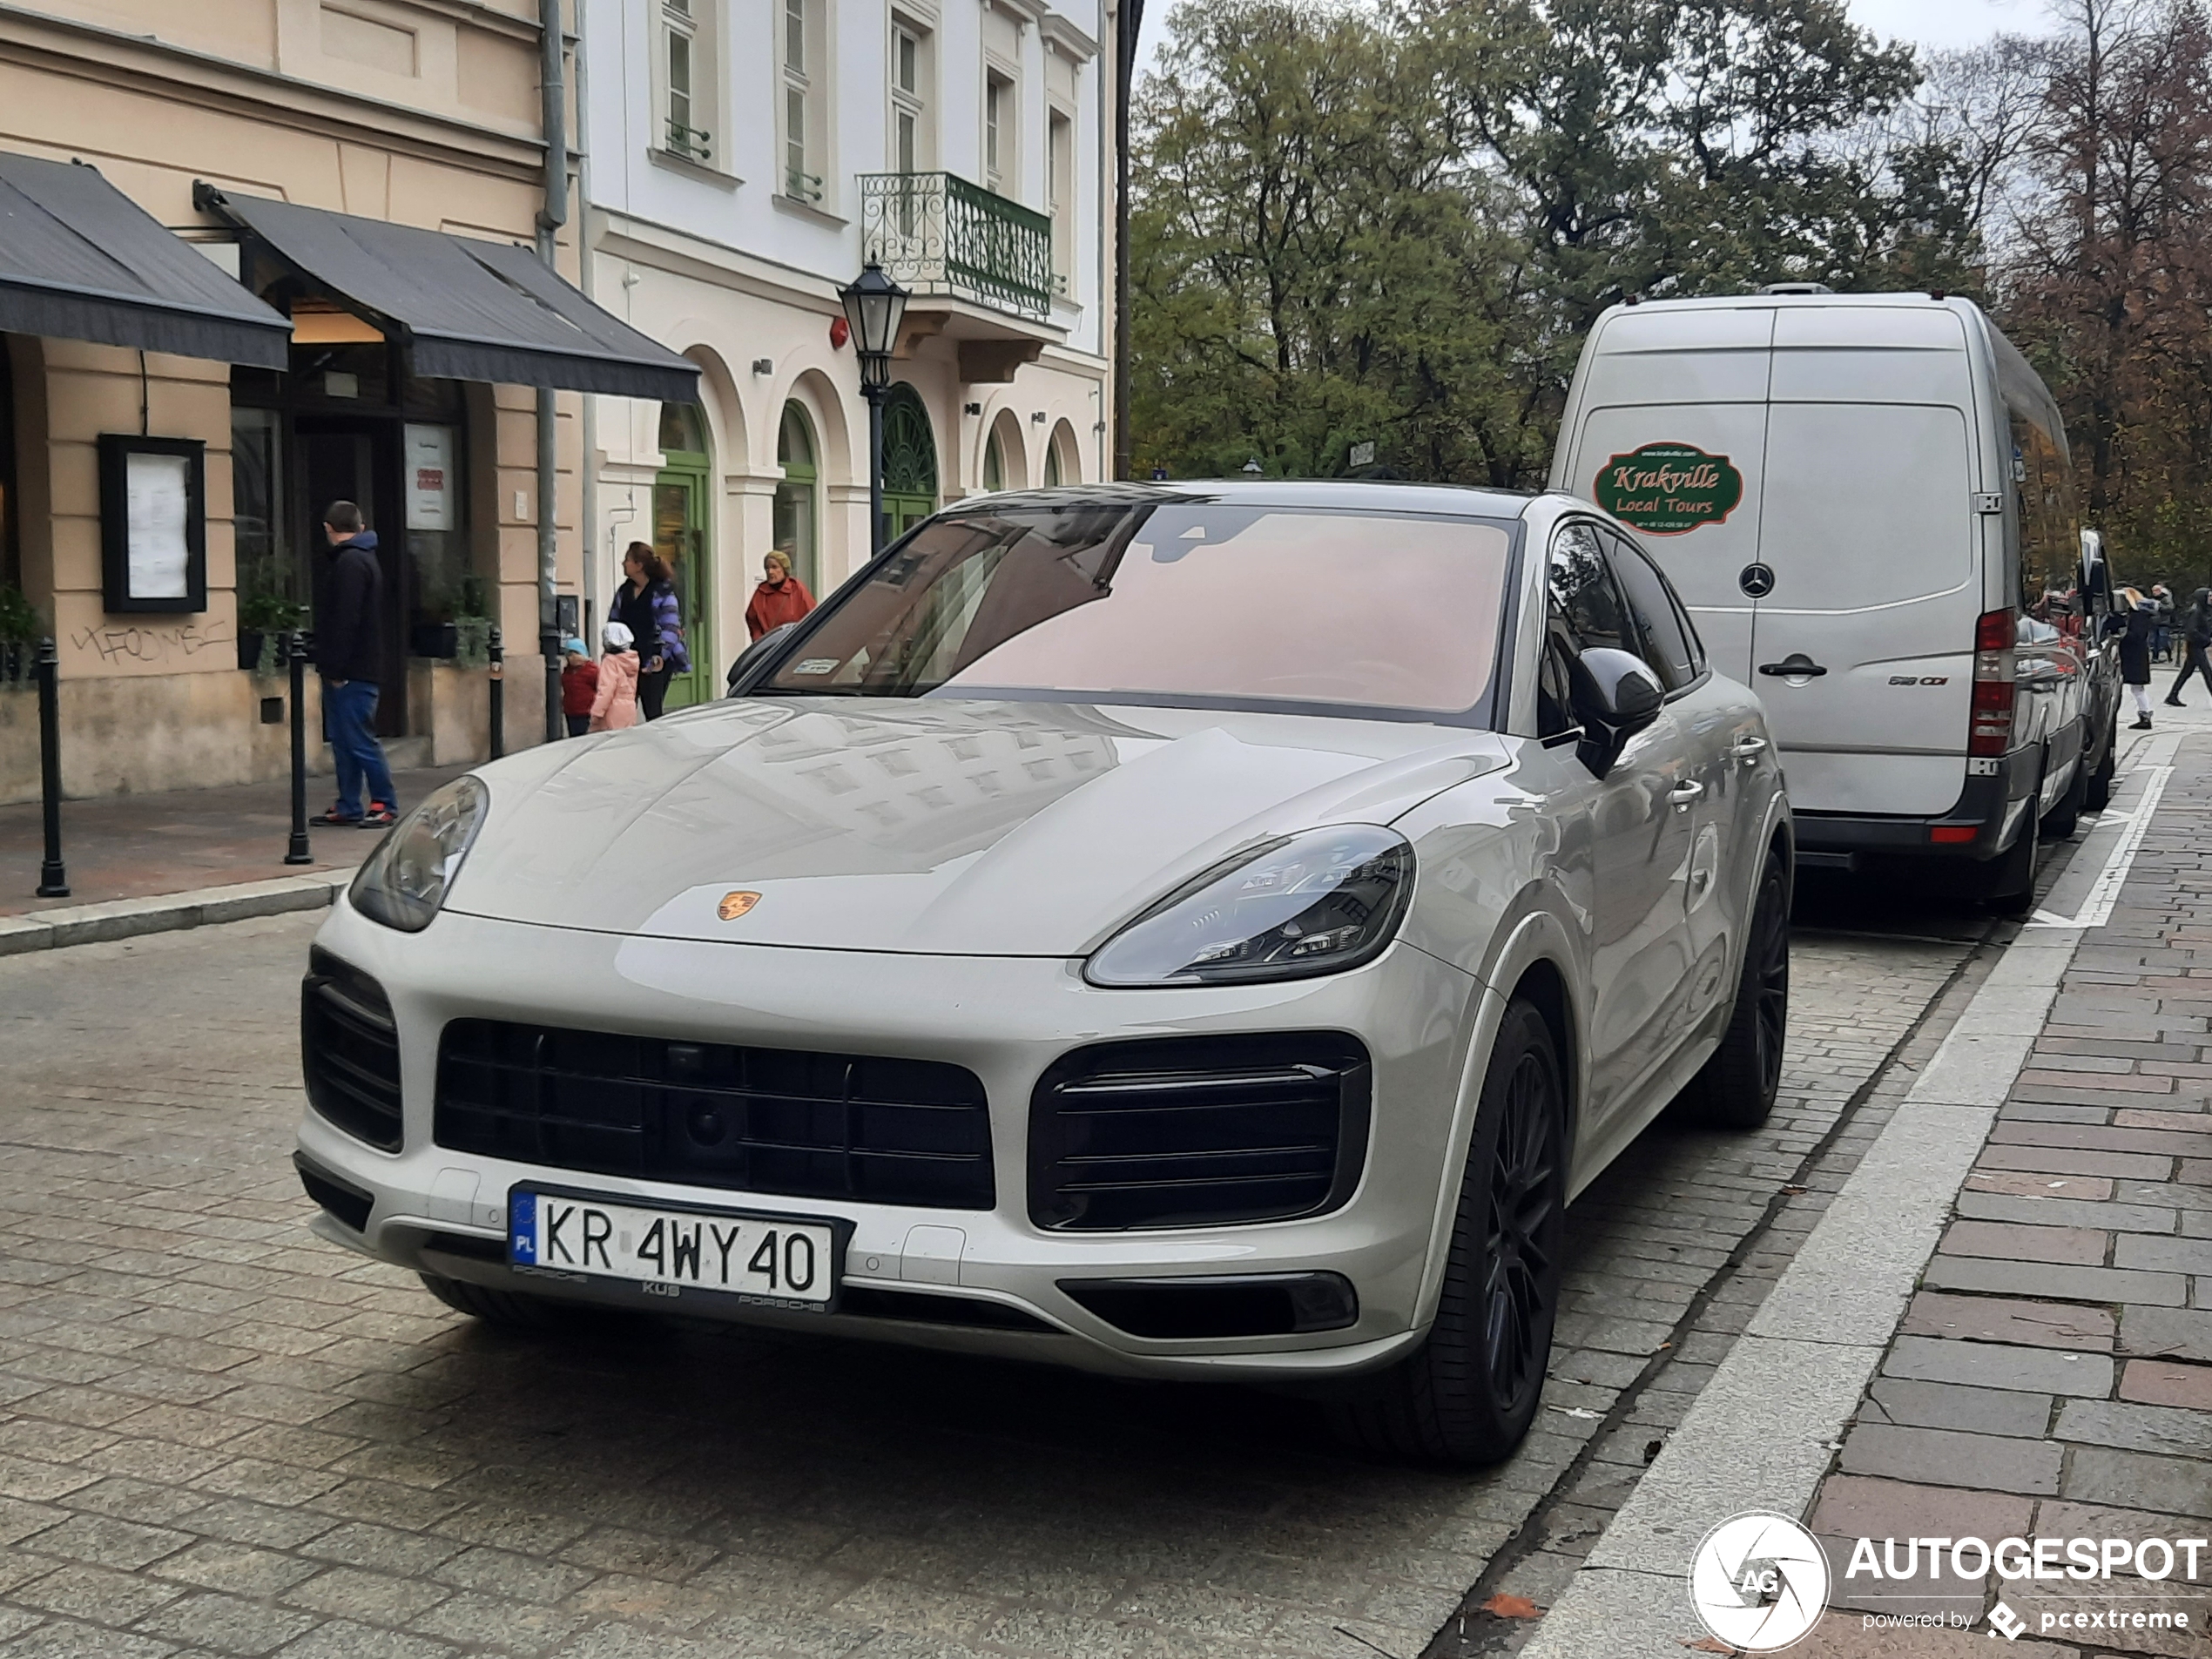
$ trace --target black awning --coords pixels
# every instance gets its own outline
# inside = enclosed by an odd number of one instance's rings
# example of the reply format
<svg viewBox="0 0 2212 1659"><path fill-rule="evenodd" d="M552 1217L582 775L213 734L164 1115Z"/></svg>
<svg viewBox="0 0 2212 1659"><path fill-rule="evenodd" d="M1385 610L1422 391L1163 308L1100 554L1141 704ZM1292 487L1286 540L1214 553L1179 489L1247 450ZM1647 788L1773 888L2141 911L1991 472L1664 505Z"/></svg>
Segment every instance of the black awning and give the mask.
<svg viewBox="0 0 2212 1659"><path fill-rule="evenodd" d="M687 402L698 398L698 366L617 320L547 268L526 248L257 198L227 196L203 182L195 186L195 199L226 217L310 280L377 320L411 348L413 373L421 375L555 388Z"/></svg>
<svg viewBox="0 0 2212 1659"><path fill-rule="evenodd" d="M92 166L0 152L0 331L85 341L243 364L281 368L287 362L290 323L116 189Z"/></svg>

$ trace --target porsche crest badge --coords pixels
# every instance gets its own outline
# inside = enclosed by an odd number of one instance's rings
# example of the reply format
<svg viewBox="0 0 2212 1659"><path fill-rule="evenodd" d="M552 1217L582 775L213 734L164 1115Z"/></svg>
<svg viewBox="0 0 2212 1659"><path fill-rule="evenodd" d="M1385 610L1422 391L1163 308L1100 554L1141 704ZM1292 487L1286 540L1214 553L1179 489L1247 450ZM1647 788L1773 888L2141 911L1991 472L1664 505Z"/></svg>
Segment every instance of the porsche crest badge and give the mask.
<svg viewBox="0 0 2212 1659"><path fill-rule="evenodd" d="M756 891L733 891L725 894L717 909L721 921L731 921L745 917L759 901L762 894Z"/></svg>

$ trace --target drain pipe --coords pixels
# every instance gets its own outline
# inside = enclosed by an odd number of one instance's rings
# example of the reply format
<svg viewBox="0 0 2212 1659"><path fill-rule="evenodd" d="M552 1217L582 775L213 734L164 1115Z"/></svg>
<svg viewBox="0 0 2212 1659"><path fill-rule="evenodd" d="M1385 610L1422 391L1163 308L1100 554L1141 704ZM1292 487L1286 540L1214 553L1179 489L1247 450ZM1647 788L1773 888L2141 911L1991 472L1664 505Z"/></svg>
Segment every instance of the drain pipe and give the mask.
<svg viewBox="0 0 2212 1659"><path fill-rule="evenodd" d="M560 637L557 624L557 414L554 389L541 386L536 394L536 523L540 595L540 637L545 676L544 730L547 741L565 736L560 698ZM540 0L542 123L544 143L544 203L537 219L537 252L549 269L556 269L556 234L569 219L567 111L563 70L562 0Z"/></svg>
<svg viewBox="0 0 2212 1659"><path fill-rule="evenodd" d="M604 622L599 590L600 566L596 556L597 512L597 395L586 394L582 400L580 550L583 599L580 635L590 654L596 655L595 622ZM596 300L595 266L595 229L591 217L591 127L586 38L588 0L575 0L579 51L574 65L577 117L577 212L579 258L579 287L588 300Z"/></svg>

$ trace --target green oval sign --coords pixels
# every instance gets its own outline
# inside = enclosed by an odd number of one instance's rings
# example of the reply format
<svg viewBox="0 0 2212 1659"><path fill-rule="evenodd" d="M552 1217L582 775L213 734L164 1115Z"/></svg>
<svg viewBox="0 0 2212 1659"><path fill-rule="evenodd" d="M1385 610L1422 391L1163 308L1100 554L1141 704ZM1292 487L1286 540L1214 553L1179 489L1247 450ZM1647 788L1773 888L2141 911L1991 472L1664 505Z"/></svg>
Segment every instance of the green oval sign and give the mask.
<svg viewBox="0 0 2212 1659"><path fill-rule="evenodd" d="M1692 445L1676 442L1654 442L1608 458L1595 481L1594 497L1601 507L1638 529L1655 535L1677 535L1725 520L1743 500L1743 477L1725 455L1711 455Z"/></svg>

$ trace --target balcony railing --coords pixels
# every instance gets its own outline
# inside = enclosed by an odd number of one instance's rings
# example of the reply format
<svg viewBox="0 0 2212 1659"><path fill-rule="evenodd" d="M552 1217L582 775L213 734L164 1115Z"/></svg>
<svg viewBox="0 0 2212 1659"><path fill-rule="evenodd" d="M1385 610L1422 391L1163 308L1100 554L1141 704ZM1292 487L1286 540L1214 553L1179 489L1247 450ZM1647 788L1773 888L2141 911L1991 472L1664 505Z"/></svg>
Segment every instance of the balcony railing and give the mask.
<svg viewBox="0 0 2212 1659"><path fill-rule="evenodd" d="M1039 321L1049 316L1054 291L1050 222L1045 216L948 172L919 172L860 175L865 255L915 294L949 294Z"/></svg>
<svg viewBox="0 0 2212 1659"><path fill-rule="evenodd" d="M691 127L671 116L667 119L665 148L670 153L704 164L711 159L711 134L706 131Z"/></svg>

